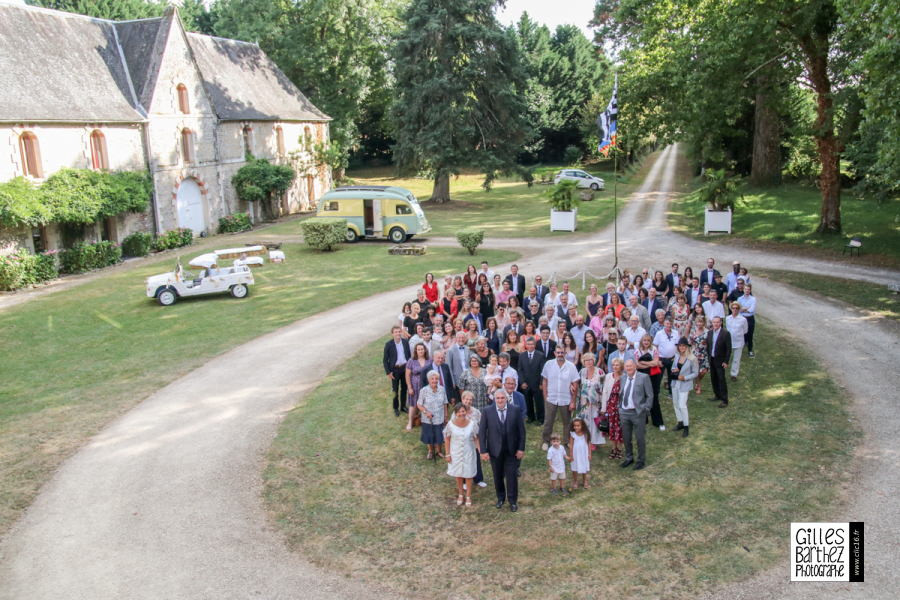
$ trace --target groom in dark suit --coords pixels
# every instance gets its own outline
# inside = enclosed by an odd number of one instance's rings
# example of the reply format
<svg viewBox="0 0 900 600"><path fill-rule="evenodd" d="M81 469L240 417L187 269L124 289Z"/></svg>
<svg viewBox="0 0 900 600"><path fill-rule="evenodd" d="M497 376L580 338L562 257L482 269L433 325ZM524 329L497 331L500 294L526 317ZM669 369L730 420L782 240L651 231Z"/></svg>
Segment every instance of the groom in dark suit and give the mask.
<svg viewBox="0 0 900 600"><path fill-rule="evenodd" d="M524 453L526 435L524 421L519 409L508 401L508 396L502 388L494 392L494 404L487 406L482 413L479 436L482 460L490 460L493 473L497 499L496 508L500 509L508 499L512 513L517 511L518 483L519 465Z"/></svg>

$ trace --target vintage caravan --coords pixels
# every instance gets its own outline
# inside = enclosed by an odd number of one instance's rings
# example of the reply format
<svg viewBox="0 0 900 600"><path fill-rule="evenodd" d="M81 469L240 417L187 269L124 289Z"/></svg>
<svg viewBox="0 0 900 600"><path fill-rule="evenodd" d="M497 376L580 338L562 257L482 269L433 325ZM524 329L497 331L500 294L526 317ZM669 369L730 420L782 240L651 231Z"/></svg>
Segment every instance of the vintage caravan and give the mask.
<svg viewBox="0 0 900 600"><path fill-rule="evenodd" d="M316 217L345 219L348 225L346 236L347 242L354 242L361 238L386 238L395 243L404 242L414 235L428 233L431 228L425 215L414 194L407 189L391 186L349 186L337 188L320 197Z"/></svg>

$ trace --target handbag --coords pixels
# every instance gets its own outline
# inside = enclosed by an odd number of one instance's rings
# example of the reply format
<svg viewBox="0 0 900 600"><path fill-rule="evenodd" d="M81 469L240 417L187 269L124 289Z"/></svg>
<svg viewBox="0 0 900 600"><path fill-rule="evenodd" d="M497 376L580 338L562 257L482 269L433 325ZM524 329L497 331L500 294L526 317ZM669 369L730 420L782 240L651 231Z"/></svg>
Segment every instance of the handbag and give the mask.
<svg viewBox="0 0 900 600"><path fill-rule="evenodd" d="M600 416L594 417L594 421L597 428L599 432L605 433L609 433L609 423L608 418L606 414Z"/></svg>
<svg viewBox="0 0 900 600"><path fill-rule="evenodd" d="M658 375L662 373L662 371L661 367L655 366L650 368L649 375L652 376Z"/></svg>

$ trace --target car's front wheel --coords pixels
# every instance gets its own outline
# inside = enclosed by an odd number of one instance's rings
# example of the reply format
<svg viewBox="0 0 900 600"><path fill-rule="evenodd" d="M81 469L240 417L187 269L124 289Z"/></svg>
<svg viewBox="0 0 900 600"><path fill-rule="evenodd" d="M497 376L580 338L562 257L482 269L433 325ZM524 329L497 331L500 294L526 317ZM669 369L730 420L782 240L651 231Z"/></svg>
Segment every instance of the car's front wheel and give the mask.
<svg viewBox="0 0 900 600"><path fill-rule="evenodd" d="M403 243L406 239L406 233L400 227L395 227L390 230L388 236L389 240L394 243L397 244Z"/></svg>
<svg viewBox="0 0 900 600"><path fill-rule="evenodd" d="M158 303L163 306L168 306L172 305L176 302L177 298L177 294L173 290L169 289L164 289L158 293L157 298Z"/></svg>
<svg viewBox="0 0 900 600"><path fill-rule="evenodd" d="M351 228L347 228L345 236L345 241L348 243L353 243L357 241L359 237L355 230Z"/></svg>
<svg viewBox="0 0 900 600"><path fill-rule="evenodd" d="M238 298L243 298L247 296L249 290L245 284L235 284L230 288L230 292L233 297Z"/></svg>
<svg viewBox="0 0 900 600"><path fill-rule="evenodd" d="M590 188L594 191L598 191L600 188L599 189L599 184L595 182L594 182L590 184Z"/></svg>

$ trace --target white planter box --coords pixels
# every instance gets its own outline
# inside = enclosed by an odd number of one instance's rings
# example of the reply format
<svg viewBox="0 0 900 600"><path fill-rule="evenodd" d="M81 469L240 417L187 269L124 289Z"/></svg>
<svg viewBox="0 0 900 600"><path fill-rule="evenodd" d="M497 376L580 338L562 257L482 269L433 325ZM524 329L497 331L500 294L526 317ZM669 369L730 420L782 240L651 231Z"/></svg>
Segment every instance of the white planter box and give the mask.
<svg viewBox="0 0 900 600"><path fill-rule="evenodd" d="M570 211L557 211L551 209L550 222L550 227L551 231L575 231L576 225L577 209Z"/></svg>
<svg viewBox="0 0 900 600"><path fill-rule="evenodd" d="M705 211L704 234L707 235L711 232L722 232L731 234L732 230L732 212L729 208L724 211L716 211L706 207Z"/></svg>

